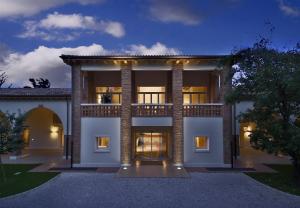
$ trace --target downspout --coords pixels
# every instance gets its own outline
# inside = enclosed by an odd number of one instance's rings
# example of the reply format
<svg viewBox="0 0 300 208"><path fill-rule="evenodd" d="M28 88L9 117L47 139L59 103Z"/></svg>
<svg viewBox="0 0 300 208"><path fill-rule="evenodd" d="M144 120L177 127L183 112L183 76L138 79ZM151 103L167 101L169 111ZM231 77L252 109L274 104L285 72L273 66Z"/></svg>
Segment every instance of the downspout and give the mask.
<svg viewBox="0 0 300 208"><path fill-rule="evenodd" d="M66 160L68 160L69 152L69 101L68 97L66 97L67 105L67 128L66 143Z"/></svg>

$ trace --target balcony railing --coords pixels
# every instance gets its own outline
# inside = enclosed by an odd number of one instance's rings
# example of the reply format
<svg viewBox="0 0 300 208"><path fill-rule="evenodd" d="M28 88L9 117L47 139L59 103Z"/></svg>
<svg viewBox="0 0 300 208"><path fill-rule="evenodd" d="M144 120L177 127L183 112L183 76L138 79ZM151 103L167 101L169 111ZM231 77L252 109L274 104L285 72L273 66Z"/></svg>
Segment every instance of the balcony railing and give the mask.
<svg viewBox="0 0 300 208"><path fill-rule="evenodd" d="M206 104L188 105L183 105L183 116L186 117L220 117L222 116L223 108L223 104L209 104L210 103Z"/></svg>
<svg viewBox="0 0 300 208"><path fill-rule="evenodd" d="M81 104L81 116L84 117L120 117L121 113L121 106L118 104Z"/></svg>
<svg viewBox="0 0 300 208"><path fill-rule="evenodd" d="M132 104L132 116L135 117L167 117L172 116L173 105L171 104Z"/></svg>

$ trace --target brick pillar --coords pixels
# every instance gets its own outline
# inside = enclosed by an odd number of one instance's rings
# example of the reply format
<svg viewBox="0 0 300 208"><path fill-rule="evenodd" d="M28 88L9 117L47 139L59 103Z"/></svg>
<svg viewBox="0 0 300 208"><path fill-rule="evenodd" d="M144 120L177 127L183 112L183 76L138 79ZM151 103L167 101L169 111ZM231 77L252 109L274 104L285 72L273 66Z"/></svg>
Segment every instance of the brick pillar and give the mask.
<svg viewBox="0 0 300 208"><path fill-rule="evenodd" d="M182 166L183 164L183 110L183 98L182 94L183 80L183 66L180 62L180 64L174 64L172 70L172 87L173 109L173 157L174 165L178 166Z"/></svg>
<svg viewBox="0 0 300 208"><path fill-rule="evenodd" d="M132 80L131 65L129 64L124 64L122 65L121 66L121 80L122 94L121 115L121 165L124 166L129 166L131 162L131 111L132 85L131 87Z"/></svg>
<svg viewBox="0 0 300 208"><path fill-rule="evenodd" d="M72 68L72 120L72 129L71 127L73 146L73 162L76 163L80 163L80 153L81 133L81 113L80 109L81 97L81 66L79 65L73 65Z"/></svg>
<svg viewBox="0 0 300 208"><path fill-rule="evenodd" d="M227 81L226 80L228 75L227 75L229 71L229 67L227 66L226 65L221 73L221 102L224 103L223 110L223 139L224 159L224 164L231 164L231 142L233 137L232 134L232 106L230 105L226 105L224 99L226 94L231 88L231 83Z"/></svg>

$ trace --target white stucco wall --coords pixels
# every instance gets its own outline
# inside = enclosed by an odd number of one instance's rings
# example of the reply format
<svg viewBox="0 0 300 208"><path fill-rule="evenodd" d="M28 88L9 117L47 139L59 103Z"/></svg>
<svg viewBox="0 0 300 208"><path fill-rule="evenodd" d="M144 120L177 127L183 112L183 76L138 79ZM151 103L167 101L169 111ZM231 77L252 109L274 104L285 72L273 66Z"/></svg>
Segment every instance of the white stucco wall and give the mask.
<svg viewBox="0 0 300 208"><path fill-rule="evenodd" d="M65 100L0 100L0 111L4 112L14 113L18 113L20 110L22 113L26 113L38 107L42 106L52 111L58 115L63 124L64 133L66 136L67 132L67 101ZM71 134L71 101L69 101L69 134Z"/></svg>
<svg viewBox="0 0 300 208"><path fill-rule="evenodd" d="M75 164L75 166L82 167L98 167L100 166L105 167L109 167L120 166L120 118L81 118L81 159L80 164ZM110 147L108 152L96 152L96 136L106 136L110 137Z"/></svg>
<svg viewBox="0 0 300 208"><path fill-rule="evenodd" d="M253 107L253 101L243 101L239 103L236 103L236 107L235 107L236 109L235 114L236 118L241 114L239 113L243 113L245 112L249 109L252 109ZM236 119L236 135L239 135L240 133L240 123L238 119Z"/></svg>
<svg viewBox="0 0 300 208"><path fill-rule="evenodd" d="M184 120L184 165L188 167L224 167L223 152L223 118L213 118L185 117ZM205 152L196 152L195 149L194 136L207 136L209 139L209 151Z"/></svg>
<svg viewBox="0 0 300 208"><path fill-rule="evenodd" d="M132 126L172 126L172 117L133 117L132 120Z"/></svg>

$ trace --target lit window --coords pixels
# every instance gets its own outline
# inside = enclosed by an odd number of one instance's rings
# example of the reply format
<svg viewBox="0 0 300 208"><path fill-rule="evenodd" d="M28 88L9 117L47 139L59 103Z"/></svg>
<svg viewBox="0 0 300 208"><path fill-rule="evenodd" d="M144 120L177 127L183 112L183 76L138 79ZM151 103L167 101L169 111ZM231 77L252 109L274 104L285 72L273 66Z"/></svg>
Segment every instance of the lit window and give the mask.
<svg viewBox="0 0 300 208"><path fill-rule="evenodd" d="M198 104L207 103L207 87L203 86L200 86L196 87L183 87L182 91L183 93L183 103L186 104Z"/></svg>
<svg viewBox="0 0 300 208"><path fill-rule="evenodd" d="M97 137L96 138L96 151L108 151L109 149L110 138L105 136L99 136Z"/></svg>
<svg viewBox="0 0 300 208"><path fill-rule="evenodd" d="M121 102L122 96L121 98L122 88L120 87L96 87L96 97L97 103L102 104L120 104Z"/></svg>
<svg viewBox="0 0 300 208"><path fill-rule="evenodd" d="M137 103L142 104L164 104L165 102L166 91L165 87L137 87Z"/></svg>
<svg viewBox="0 0 300 208"><path fill-rule="evenodd" d="M196 136L195 139L195 147L196 151L209 151L209 138L206 136Z"/></svg>

